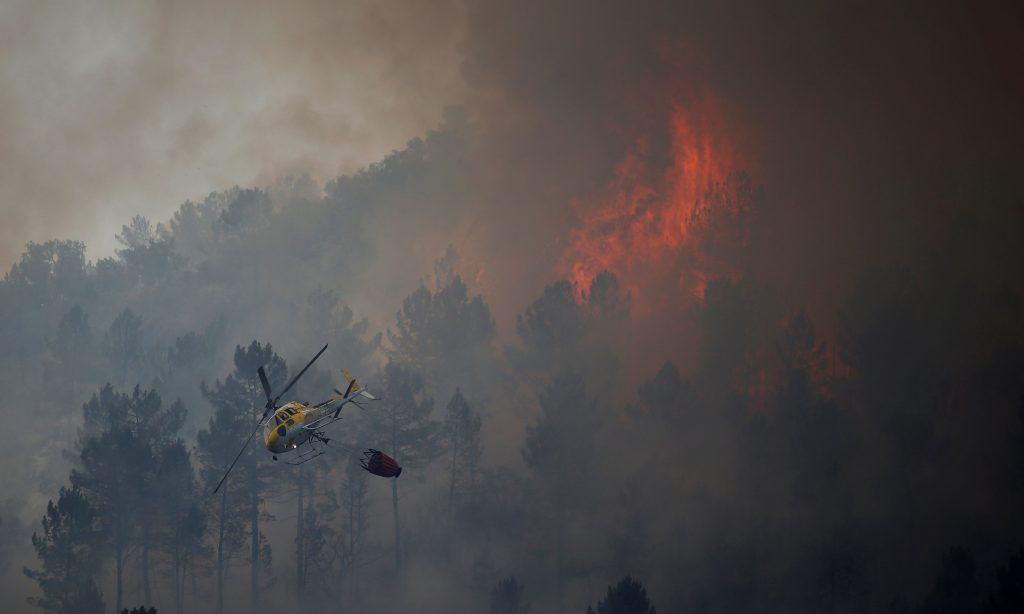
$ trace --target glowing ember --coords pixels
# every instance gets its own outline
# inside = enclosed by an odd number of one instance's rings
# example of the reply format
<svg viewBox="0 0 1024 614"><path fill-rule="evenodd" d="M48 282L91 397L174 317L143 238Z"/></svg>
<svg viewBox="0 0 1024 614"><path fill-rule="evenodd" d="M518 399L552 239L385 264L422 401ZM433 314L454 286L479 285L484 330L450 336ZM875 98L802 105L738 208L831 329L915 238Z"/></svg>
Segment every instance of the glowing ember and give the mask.
<svg viewBox="0 0 1024 614"><path fill-rule="evenodd" d="M619 165L605 195L593 203L578 201L572 203L581 221L571 234L561 262L561 273L575 283L578 292L583 292L598 273L605 270L615 273L636 299L641 298L652 284L672 286L664 289L675 295L680 290L702 295L708 273L702 246L719 208L730 206L733 199L722 196L735 169L735 158L714 105L706 101L691 108L676 106L670 118L671 146L667 164L653 164L646 139L638 139L634 148Z"/></svg>

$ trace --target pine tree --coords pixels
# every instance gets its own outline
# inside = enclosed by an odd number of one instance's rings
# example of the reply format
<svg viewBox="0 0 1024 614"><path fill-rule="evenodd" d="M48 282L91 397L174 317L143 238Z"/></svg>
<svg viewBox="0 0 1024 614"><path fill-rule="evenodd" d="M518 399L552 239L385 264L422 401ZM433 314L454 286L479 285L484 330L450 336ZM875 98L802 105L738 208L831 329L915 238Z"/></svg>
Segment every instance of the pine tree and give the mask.
<svg viewBox="0 0 1024 614"><path fill-rule="evenodd" d="M46 339L47 355L44 360L43 381L47 388L55 398L70 398L79 401L86 383L91 381L95 370L95 348L93 335L88 316L82 307L76 304L62 316L54 336Z"/></svg>
<svg viewBox="0 0 1024 614"><path fill-rule="evenodd" d="M159 508L157 493L159 486L155 479L160 453L173 441L184 422L187 412L179 401L165 407L156 391L144 391L136 386L131 395L116 393L108 383L83 406L84 425L80 440L80 466L71 472L71 482L82 489L96 506L101 523L113 547L115 559L118 610L122 607L124 595L123 584L124 569L130 548L138 545L144 597L150 603L152 595L150 555L156 542L154 531Z"/></svg>
<svg viewBox="0 0 1024 614"><path fill-rule="evenodd" d="M203 541L206 531L206 523L189 452L181 441L176 441L164 449L160 455L156 478L158 486L156 493L158 524L156 528L159 547L171 567L172 591L176 614L183 612L186 574L204 554Z"/></svg>
<svg viewBox="0 0 1024 614"><path fill-rule="evenodd" d="M491 591L489 614L526 614L529 608L524 599L524 592L525 588L513 575L498 582Z"/></svg>
<svg viewBox="0 0 1024 614"><path fill-rule="evenodd" d="M304 336L306 345L313 347L326 342L330 344L331 351L321 359L321 366L325 364L336 370L345 369L354 373L360 373L369 366L368 361L380 347L382 339L382 333L370 334L370 324L367 318L357 319L349 306L342 304L335 291L317 287L307 297L303 317L308 334Z"/></svg>
<svg viewBox="0 0 1024 614"><path fill-rule="evenodd" d="M202 331L191 331L176 337L173 345L167 347L159 368L158 387L162 392L179 396L189 407L205 407L205 401L198 383L209 377L218 366L217 361L221 354L226 330L226 319L220 317L213 319ZM194 433L204 426L207 416L193 415L185 430Z"/></svg>
<svg viewBox="0 0 1024 614"><path fill-rule="evenodd" d="M359 584L356 576L368 548L369 511L368 490L370 475L354 462L349 462L345 468L340 497L344 534L347 540L346 548L347 556L347 574L350 582L352 598L356 600L359 596L357 592Z"/></svg>
<svg viewBox="0 0 1024 614"><path fill-rule="evenodd" d="M203 386L203 394L215 408L209 429L200 433L198 438L201 460L206 468L205 475L211 488L218 482L239 448L263 414L266 401L257 373L259 367L264 366L273 390L283 386L287 375L287 364L273 350L270 344L261 344L255 340L246 348L237 346L234 356L234 370L224 381L219 380L211 387ZM233 546L231 518L243 508L249 525L250 555L250 606L254 611L259 601L260 571L268 566L270 551L260 530L260 521L265 494L271 484L267 476L270 466L269 459L259 445L250 445L240 459L229 479L222 486L219 509L215 511L217 542L218 612L223 608L224 568Z"/></svg>
<svg viewBox="0 0 1024 614"><path fill-rule="evenodd" d="M440 451L438 443L438 424L431 418L433 399L427 396L423 377L409 367L390 361L378 378L381 383L383 396L388 401L385 406L368 414L369 439L379 441L384 450L395 458L403 467L411 468L423 467L436 458ZM402 546L399 508L398 479L392 479L392 505L394 528L395 568L400 571L402 564Z"/></svg>
<svg viewBox="0 0 1024 614"><path fill-rule="evenodd" d="M572 370L583 374L588 383L612 382L618 359L612 349L619 344L625 318L629 314L630 295L623 292L615 276L607 271L596 276L587 288L576 288L567 281L563 280L545 287L543 294L529 305L516 319L516 331L522 347L509 349L508 354L517 369L539 381L550 381L551 377Z"/></svg>
<svg viewBox="0 0 1024 614"><path fill-rule="evenodd" d="M144 356L142 318L134 313L131 309L126 308L114 319L104 337L103 348L104 355L119 378L119 385L126 386L130 370L140 364Z"/></svg>
<svg viewBox="0 0 1024 614"><path fill-rule="evenodd" d="M62 487L57 501L50 501L42 521L42 536L33 532L32 543L41 564L38 570L24 569L25 575L37 582L43 594L42 598L32 598L28 601L48 614L102 614L105 608L102 596L94 578L101 571L103 535L97 511L88 501L81 489L73 486L69 488Z"/></svg>
<svg viewBox="0 0 1024 614"><path fill-rule="evenodd" d="M219 493L205 500L205 515L208 519L213 546L216 612L223 612L226 571L231 559L241 551L245 537L245 514L246 500L241 496L242 486L234 479L229 479L222 486ZM210 493L221 478L241 443L253 426L244 421L245 416L229 407L216 407L214 415L210 419L208 428L197 433L197 457L200 463L203 488L203 492Z"/></svg>
<svg viewBox="0 0 1024 614"><path fill-rule="evenodd" d="M604 600L598 602L596 610L588 607L587 614L656 614L656 609L651 603L642 582L627 575L615 585L609 587Z"/></svg>
<svg viewBox="0 0 1024 614"><path fill-rule="evenodd" d="M460 384L476 391L491 357L491 344L496 334L496 326L489 307L480 295L470 297L468 288L459 276L455 275L445 284L432 291L423 285L405 298L401 310L396 314L395 331L388 330L390 347L387 353L389 358L396 362L413 366L430 378L430 391L445 393L453 387L452 376L458 374Z"/></svg>
<svg viewBox="0 0 1024 614"><path fill-rule="evenodd" d="M458 388L446 407L446 416L443 425L443 435L447 455L450 460L448 492L448 515L455 514L456 498L472 492L475 486L482 452L480 440L481 419L479 414L470 407Z"/></svg>
<svg viewBox="0 0 1024 614"><path fill-rule="evenodd" d="M525 462L532 472L537 490L536 494L535 517L542 526L542 539L554 554L554 579L561 607L562 593L566 579L569 523L568 517L572 507L579 504L581 479L590 469L593 452L593 436L596 429L595 412L596 402L587 398L585 385L580 375L572 373L558 378L539 395L541 414L535 424L527 427L527 435L522 452Z"/></svg>

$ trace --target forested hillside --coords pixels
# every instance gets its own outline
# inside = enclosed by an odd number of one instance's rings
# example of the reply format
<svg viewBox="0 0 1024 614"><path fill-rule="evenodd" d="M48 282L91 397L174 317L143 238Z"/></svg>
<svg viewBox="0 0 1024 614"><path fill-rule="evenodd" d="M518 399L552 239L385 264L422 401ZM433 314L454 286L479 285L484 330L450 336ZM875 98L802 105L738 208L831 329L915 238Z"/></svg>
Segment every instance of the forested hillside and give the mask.
<svg viewBox="0 0 1024 614"><path fill-rule="evenodd" d="M862 272L825 328L779 294L746 255L675 307L672 327L637 316L629 281L601 272L584 288L553 276L540 293L494 309L477 281L482 263L458 249L457 215L474 199L474 128L455 114L437 130L361 172L320 185L299 176L262 188L234 188L182 204L169 221L132 218L117 232L118 254L92 262L75 239L29 244L0 284L4 437L0 545L8 610L24 609L26 598L47 612L91 612L144 604L169 612L299 608L332 611L555 611L619 612L630 599L665 612L1019 611L1024 535L1019 519L1024 499L1024 360L1019 277L999 266L1000 247L986 242L992 227L1014 222L1001 206L971 207L928 250ZM256 369L263 364L277 388L324 342L331 348L294 391L298 400L319 401L349 369L384 400L364 410L347 409L329 454L297 467L272 462L260 445L251 447L221 493L211 491L263 408ZM389 482L361 471L352 451L380 447L404 464L402 477ZM662 341L673 349L653 357L630 340L654 330L687 335ZM637 364L658 365L636 379ZM518 312L513 321L497 321L498 313Z"/></svg>

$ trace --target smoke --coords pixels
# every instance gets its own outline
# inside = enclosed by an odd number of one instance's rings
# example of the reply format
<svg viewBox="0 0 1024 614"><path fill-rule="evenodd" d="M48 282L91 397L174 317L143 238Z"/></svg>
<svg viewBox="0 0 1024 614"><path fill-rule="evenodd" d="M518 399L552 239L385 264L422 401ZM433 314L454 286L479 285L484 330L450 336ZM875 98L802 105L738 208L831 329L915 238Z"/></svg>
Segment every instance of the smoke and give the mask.
<svg viewBox="0 0 1024 614"><path fill-rule="evenodd" d="M449 242L481 245L484 277L500 306L537 292L565 259L566 238L593 214L627 156L642 142L653 174L672 164L671 139L674 109L701 120L697 107L716 99L715 138L727 139L756 183L776 202L768 222L776 232L763 257L786 276L778 281L801 295L856 272L862 262L933 239L951 205L942 197L972 180L963 171L1001 173L1022 132L1013 109L1022 92L1009 64L1021 45L1009 26L1021 17L1012 4L975 11L952 4L923 8L868 5L841 8L794 2L769 8L738 2L683 6L673 3L445 3L441 4L308 2L282 7L274 3L104 3L68 6L29 2L6 4L2 21L0 203L6 218L3 261L12 262L26 241L65 236L85 239L94 257L112 253L113 229L138 212L163 220L180 201L233 185L268 184L281 175L309 173L321 182L362 167L437 124L446 105L461 105L480 128L473 210L453 222L464 231ZM895 204L906 193L929 193L915 205ZM535 256L525 263L519 250L525 241Z"/></svg>
<svg viewBox="0 0 1024 614"><path fill-rule="evenodd" d="M46 262L0 288L9 358L3 381L21 408L45 394L61 419L59 434L4 452L8 460L45 442L47 459L11 478L29 503L4 513L4 526L28 527L68 473L56 450L71 447L81 398L94 390L73 347L45 367L76 379L39 374L62 316L76 303L91 317L94 355L115 315L130 306L144 321L146 350L134 377L187 397L194 432L211 414L195 383L225 377L233 344L269 340L293 367L330 335L332 371L354 362L368 372L383 361L396 311L421 284L434 291L460 273L473 303L483 341L462 352L430 354L435 408L443 408L456 385L481 413L487 492L457 530L442 512L443 472L426 471L402 493L410 558L402 590L390 590L390 499L382 486L370 498L372 559L361 572L379 582L364 603L384 609L474 609L499 572L521 574L542 607L556 602L555 558L573 603L582 603L610 573L642 573L661 604L713 604L718 612L824 603L788 590L813 584L828 565L848 566L856 590L888 575L922 593L922 558L958 536L957 517L985 518L998 490L973 484L978 475L1005 482L1013 453L972 454L1010 438L1014 354L1014 299L989 290L997 280L1019 289L1020 170L1020 7L720 3L485 2L364 2L109 4L63 6L24 2L0 7L0 202L4 262L15 261L25 241L65 236L87 240L92 259L112 254L115 232L137 212L166 222L184 200L169 234L189 261L181 265L144 242L134 256L84 272L57 271L82 287L35 284ZM526 443L546 420L572 454L528 468ZM409 309L446 332L445 307L461 294L421 291ZM936 419L939 442L916 448L897 439L918 431L896 424L905 410ZM280 580L288 576L292 522L267 522ZM966 400L990 402L994 417L967 441ZM931 505L949 512L921 529L905 521ZM565 570L552 552L555 534L571 543ZM872 586L872 608L906 586ZM867 561L904 544L907 560ZM170 346L181 355L168 376L160 362ZM560 389L547 384L570 370L581 376ZM283 519L292 502L274 500L266 507ZM956 497L943 491L950 467L955 466ZM326 388L328 376L311 374L303 386ZM31 559L25 539L13 559ZM990 560L997 539L983 536ZM992 534L1013 523L1000 515Z"/></svg>
<svg viewBox="0 0 1024 614"><path fill-rule="evenodd" d="M1021 95L1019 80L1010 78L1021 44L1007 24L1020 22L1019 9L997 5L980 12L952 4L922 7L862 4L851 8L792 2L768 7L739 2L686 6L675 3L607 3L473 4L464 50L464 72L491 143L496 143L499 192L500 228L516 241L534 236L540 254L558 258L567 228L596 223L617 171L640 142L648 149L645 171L656 175L672 166L673 111L681 108L691 121L714 121L714 137L730 144L741 164L771 201L760 225L763 242L755 246L762 269L791 296L818 297L821 313L835 308L820 288L840 290L867 264L913 253L940 235L957 200L994 176L1008 178L1023 126L1012 110ZM502 278L538 279L538 269L501 270ZM709 97L718 102L712 118L701 111ZM667 190L655 187L654 198L671 199Z"/></svg>
<svg viewBox="0 0 1024 614"><path fill-rule="evenodd" d="M86 239L93 257L110 256L115 246L112 230L137 213L164 220L179 202L234 185L269 184L279 175L309 173L322 182L370 163L437 122L445 105L458 101L462 87L457 71L456 34L462 22L462 8L454 2L423 5L371 2L334 3L313 1L301 3L196 2L174 3L101 2L81 4L14 2L0 8L0 171L0 209L5 217L0 262L12 263L26 242L59 236Z"/></svg>

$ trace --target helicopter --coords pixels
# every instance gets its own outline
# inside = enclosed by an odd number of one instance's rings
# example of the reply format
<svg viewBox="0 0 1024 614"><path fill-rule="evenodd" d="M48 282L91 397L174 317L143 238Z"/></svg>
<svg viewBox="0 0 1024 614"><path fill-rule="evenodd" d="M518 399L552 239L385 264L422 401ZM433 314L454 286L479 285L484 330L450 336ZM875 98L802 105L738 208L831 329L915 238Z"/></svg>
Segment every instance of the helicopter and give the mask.
<svg viewBox="0 0 1024 614"><path fill-rule="evenodd" d="M327 349L326 343L303 369L296 374L278 394L273 395L264 367L260 366L256 372L267 400L262 416L219 482L213 492L217 493L257 432L263 428L264 448L273 455L273 461L278 461L278 456L301 449L295 458L287 462L292 465L300 465L323 454L330 438L325 435L324 428L341 419L340 412L347 403L364 409L364 403L379 400L362 386L346 371L342 371L348 385L344 392L333 388L334 395L319 403L311 404L294 401L279 406L280 400ZM385 478L397 478L403 470L393 458L380 451L371 448L364 451L359 464L369 472Z"/></svg>

